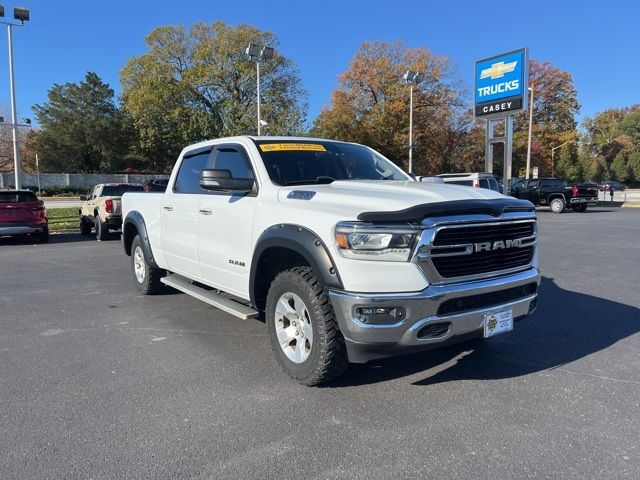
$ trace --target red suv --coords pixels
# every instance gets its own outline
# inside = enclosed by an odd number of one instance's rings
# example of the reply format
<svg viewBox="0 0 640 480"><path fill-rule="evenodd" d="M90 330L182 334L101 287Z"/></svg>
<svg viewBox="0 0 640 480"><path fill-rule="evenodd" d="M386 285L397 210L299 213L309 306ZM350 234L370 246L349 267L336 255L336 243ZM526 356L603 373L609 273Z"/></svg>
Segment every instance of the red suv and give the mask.
<svg viewBox="0 0 640 480"><path fill-rule="evenodd" d="M5 236L28 235L34 238L40 243L44 243L48 241L49 237L48 220L44 204L31 191L17 190L4 190L0 192L0 237Z"/></svg>

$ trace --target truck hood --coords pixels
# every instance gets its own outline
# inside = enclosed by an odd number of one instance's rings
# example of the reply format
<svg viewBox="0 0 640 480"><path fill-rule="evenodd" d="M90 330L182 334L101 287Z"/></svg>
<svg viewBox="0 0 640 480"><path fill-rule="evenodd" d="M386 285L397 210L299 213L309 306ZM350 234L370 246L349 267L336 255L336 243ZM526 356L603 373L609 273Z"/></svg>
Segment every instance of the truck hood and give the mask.
<svg viewBox="0 0 640 480"><path fill-rule="evenodd" d="M488 200L505 198L502 194L486 189L461 186L410 181L362 180L349 180L345 181L336 181L327 185L307 185L283 187L278 191L278 201L287 204L296 204L307 210L321 210L325 212L334 212L343 217L347 214L355 218L362 212L379 211L396 211L423 204L461 200Z"/></svg>

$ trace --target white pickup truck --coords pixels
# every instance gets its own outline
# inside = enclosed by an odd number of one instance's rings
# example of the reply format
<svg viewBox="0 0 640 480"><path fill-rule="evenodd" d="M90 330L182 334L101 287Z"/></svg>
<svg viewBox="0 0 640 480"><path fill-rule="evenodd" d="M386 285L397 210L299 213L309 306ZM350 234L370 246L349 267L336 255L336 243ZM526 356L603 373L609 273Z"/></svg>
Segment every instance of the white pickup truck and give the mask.
<svg viewBox="0 0 640 480"><path fill-rule="evenodd" d="M244 136L207 141L184 148L175 165L165 193L126 193L123 197L123 250L132 257L133 276L141 294L152 294L169 285L241 318L263 316L277 361L289 375L305 385L316 385L341 375L349 362L362 363L374 359L424 350L477 337L486 337L510 331L516 321L534 312L540 277L537 265L535 210L530 202L504 196L491 190L418 182L374 150L362 145L312 138Z"/></svg>

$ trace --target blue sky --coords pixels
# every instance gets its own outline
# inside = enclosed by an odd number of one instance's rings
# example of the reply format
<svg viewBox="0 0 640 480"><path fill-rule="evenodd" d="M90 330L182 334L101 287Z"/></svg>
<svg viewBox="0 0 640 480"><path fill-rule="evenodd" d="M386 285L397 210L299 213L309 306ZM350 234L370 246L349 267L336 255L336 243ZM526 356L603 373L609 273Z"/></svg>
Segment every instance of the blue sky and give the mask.
<svg viewBox="0 0 640 480"><path fill-rule="evenodd" d="M611 107L620 107L640 103L640 2L630 0L586 1L428 1L336 1L259 2L247 0L242 2L121 0L100 1L94 0L19 0L15 3L2 2L10 18L14 6L25 6L31 9L31 20L23 29L15 29L14 38L18 116L34 118L31 105L43 102L52 83L78 82L87 70L95 71L119 93L118 72L129 57L145 52L144 37L155 27L166 24L223 21L233 24L248 23L276 33L280 39L280 51L299 65L305 87L309 93L310 121L329 100L339 74L346 69L353 53L364 40L403 40L411 47L425 46L452 59L462 77L471 89L474 60L527 45L533 58L550 61L573 75L582 108L580 118ZM8 113L9 97L6 33L0 34L0 106ZM489 11L495 5L499 14Z"/></svg>

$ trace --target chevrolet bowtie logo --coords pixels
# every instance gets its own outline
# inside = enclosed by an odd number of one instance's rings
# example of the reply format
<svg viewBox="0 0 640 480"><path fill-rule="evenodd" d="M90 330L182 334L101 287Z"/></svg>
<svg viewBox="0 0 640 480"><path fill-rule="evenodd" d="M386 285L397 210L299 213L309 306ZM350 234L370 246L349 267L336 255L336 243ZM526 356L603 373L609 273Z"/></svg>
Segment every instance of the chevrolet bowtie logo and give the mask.
<svg viewBox="0 0 640 480"><path fill-rule="evenodd" d="M513 71L517 65L517 61L510 62L506 64L503 61L492 64L490 68L487 68L481 71L480 79L490 78L493 79L497 79L503 77L507 73L509 73Z"/></svg>

